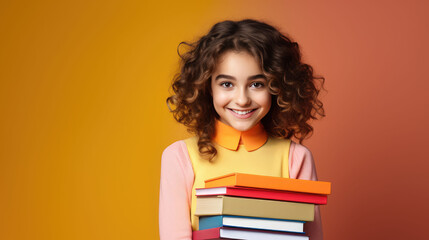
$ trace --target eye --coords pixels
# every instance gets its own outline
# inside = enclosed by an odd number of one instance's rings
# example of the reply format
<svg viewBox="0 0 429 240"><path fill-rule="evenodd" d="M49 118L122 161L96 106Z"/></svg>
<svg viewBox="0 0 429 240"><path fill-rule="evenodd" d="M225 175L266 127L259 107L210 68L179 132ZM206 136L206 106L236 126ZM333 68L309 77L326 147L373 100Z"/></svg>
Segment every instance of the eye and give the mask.
<svg viewBox="0 0 429 240"><path fill-rule="evenodd" d="M265 86L263 82L254 82L250 84L252 85L250 86L257 88L261 88Z"/></svg>
<svg viewBox="0 0 429 240"><path fill-rule="evenodd" d="M230 82L224 82L220 83L220 86L227 88L228 88L232 87L232 83Z"/></svg>

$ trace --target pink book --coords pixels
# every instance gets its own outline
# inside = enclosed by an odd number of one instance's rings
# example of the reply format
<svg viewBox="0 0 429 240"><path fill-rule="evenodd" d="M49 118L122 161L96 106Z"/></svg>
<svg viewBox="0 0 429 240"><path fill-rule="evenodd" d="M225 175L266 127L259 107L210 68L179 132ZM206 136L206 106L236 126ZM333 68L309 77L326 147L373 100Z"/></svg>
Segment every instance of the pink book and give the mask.
<svg viewBox="0 0 429 240"><path fill-rule="evenodd" d="M261 189L256 188L236 187L217 187L213 188L196 188L196 196L201 197L205 196L222 195L243 197L263 199L277 200L286 201L308 203L323 205L327 204L327 195L323 195L315 194L294 192L277 190Z"/></svg>
<svg viewBox="0 0 429 240"><path fill-rule="evenodd" d="M255 230L248 229L242 228L236 228L221 227L217 228L213 228L204 230L194 231L193 234L192 240L206 240L211 239L209 240L222 239L253 239L276 240L309 240L309 237L304 235L298 234L279 232L275 231Z"/></svg>

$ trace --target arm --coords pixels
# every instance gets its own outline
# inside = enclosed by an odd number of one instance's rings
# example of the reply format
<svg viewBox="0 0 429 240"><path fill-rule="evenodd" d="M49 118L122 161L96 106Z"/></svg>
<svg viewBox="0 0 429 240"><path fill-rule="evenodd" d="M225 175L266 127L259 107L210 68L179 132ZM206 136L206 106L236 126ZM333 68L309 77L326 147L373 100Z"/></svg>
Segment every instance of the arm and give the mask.
<svg viewBox="0 0 429 240"><path fill-rule="evenodd" d="M194 174L185 143L182 141L178 141L167 147L162 154L161 167L160 192L159 199L159 232L161 240L192 240L192 231L190 219L191 194L194 178Z"/></svg>
<svg viewBox="0 0 429 240"><path fill-rule="evenodd" d="M299 179L310 180L317 181L317 176L314 161L311 152L307 148L302 145L292 142L291 143L289 154L289 170L290 178ZM321 219L319 205L315 205L315 216L313 222L307 222L304 227L304 231L309 235L312 240L323 240L323 232Z"/></svg>

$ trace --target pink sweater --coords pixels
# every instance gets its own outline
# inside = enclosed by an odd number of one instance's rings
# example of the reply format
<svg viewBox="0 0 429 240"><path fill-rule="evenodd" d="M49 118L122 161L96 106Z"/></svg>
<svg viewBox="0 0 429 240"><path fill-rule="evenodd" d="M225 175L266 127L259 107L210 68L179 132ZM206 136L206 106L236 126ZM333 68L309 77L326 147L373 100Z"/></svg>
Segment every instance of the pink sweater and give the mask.
<svg viewBox="0 0 429 240"><path fill-rule="evenodd" d="M192 230L190 217L191 199L191 195L194 179L194 174L191 162L185 142L182 140L174 143L167 147L162 154L159 207L159 232L161 240L192 240ZM317 180L316 170L311 152L304 146L292 141L290 146L289 157L289 177L294 179ZM305 225L305 232L309 235L311 240L323 240L322 227L319 206L316 204L314 222L307 222Z"/></svg>

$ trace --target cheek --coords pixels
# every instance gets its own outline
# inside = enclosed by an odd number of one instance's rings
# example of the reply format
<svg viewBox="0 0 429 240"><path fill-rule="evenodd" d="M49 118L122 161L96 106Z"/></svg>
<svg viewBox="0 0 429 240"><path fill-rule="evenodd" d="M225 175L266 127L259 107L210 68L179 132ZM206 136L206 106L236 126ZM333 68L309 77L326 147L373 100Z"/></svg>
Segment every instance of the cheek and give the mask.
<svg viewBox="0 0 429 240"><path fill-rule="evenodd" d="M223 107L228 104L229 100L229 98L228 94L220 91L213 91L213 103L215 107L215 108L219 108Z"/></svg>
<svg viewBox="0 0 429 240"><path fill-rule="evenodd" d="M265 109L267 110L265 111L269 111L270 106L271 108L271 103L272 95L268 92L264 92L257 96L257 98L255 100L257 101L258 105Z"/></svg>

